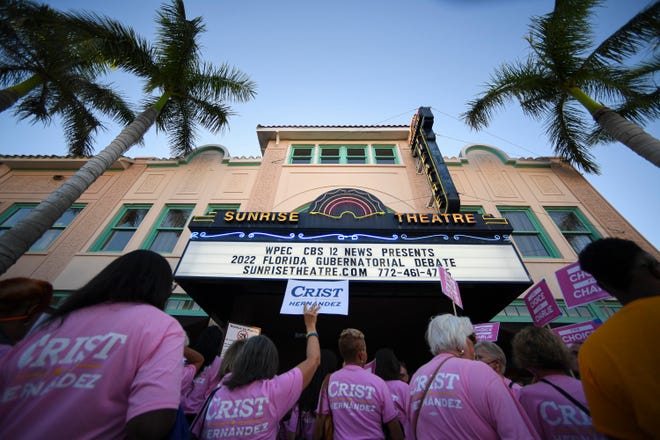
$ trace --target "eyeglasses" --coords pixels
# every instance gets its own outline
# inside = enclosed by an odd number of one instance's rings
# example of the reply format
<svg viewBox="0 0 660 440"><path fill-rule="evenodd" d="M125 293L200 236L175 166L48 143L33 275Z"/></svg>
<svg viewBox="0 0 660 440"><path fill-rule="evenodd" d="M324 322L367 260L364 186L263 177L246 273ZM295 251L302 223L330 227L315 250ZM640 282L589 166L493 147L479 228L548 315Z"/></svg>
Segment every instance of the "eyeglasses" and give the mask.
<svg viewBox="0 0 660 440"><path fill-rule="evenodd" d="M478 343L477 342L477 338L475 333L473 333L467 336L467 338L474 344Z"/></svg>
<svg viewBox="0 0 660 440"><path fill-rule="evenodd" d="M488 360L488 358L480 354L475 354L475 360L480 361L487 364L488 365L492 368L492 364L496 363L499 361L496 359L492 359Z"/></svg>

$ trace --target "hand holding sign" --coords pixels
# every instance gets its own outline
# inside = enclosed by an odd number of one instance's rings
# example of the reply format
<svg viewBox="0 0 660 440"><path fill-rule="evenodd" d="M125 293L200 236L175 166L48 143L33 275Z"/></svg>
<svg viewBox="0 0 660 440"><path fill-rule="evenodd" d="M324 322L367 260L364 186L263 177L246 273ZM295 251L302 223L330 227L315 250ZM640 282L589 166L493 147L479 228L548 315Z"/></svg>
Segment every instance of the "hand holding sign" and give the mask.
<svg viewBox="0 0 660 440"><path fill-rule="evenodd" d="M317 303L313 303L308 309L306 302L303 307L304 320L307 334L316 332L316 324L319 311L321 307Z"/></svg>

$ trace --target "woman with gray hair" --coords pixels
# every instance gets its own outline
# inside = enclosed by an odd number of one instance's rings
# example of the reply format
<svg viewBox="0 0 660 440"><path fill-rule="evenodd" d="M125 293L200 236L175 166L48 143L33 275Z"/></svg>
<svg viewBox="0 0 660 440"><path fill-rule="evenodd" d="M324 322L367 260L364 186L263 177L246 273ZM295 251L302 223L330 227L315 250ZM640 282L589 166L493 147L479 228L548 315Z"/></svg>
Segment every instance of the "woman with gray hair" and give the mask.
<svg viewBox="0 0 660 440"><path fill-rule="evenodd" d="M505 383L512 393L517 398L522 387L508 378L504 376L507 360L504 352L496 343L488 341L480 341L475 346L475 360L477 360L485 363L489 366L498 374L502 377Z"/></svg>
<svg viewBox="0 0 660 440"><path fill-rule="evenodd" d="M419 439L455 438L504 439L534 439L538 437L517 401L507 389L500 376L483 363L474 361L474 345L477 339L469 318L445 314L434 317L429 323L426 334L427 341L434 357L431 361L419 368L410 381L410 397L408 409L409 437Z"/></svg>

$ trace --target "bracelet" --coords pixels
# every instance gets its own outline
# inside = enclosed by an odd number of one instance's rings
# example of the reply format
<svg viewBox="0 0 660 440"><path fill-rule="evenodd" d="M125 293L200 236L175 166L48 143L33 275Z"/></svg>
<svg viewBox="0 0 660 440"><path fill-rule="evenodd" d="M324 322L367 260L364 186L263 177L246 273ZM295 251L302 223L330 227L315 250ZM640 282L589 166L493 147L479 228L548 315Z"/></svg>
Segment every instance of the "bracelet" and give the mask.
<svg viewBox="0 0 660 440"><path fill-rule="evenodd" d="M319 335L316 331L313 332L308 332L306 335L307 339L308 338L311 336L316 336L318 339Z"/></svg>

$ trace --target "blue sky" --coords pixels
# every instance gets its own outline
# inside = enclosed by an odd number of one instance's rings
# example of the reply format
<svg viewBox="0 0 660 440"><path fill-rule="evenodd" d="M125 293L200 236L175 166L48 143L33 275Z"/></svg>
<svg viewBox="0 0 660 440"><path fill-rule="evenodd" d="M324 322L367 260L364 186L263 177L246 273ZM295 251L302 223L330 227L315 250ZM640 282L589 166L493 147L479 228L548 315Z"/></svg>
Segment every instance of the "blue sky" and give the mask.
<svg viewBox="0 0 660 440"><path fill-rule="evenodd" d="M514 102L497 112L487 129L474 132L458 119L468 102L482 90L496 66L527 57L528 47L524 39L531 16L549 13L555 4L549 0L339 0L320 2L292 0L266 1L187 0L187 17L203 16L207 32L202 35L203 58L217 65L226 62L248 74L258 84L256 100L232 106L237 115L231 117L229 130L215 134L200 131L197 145L222 144L235 156L261 156L256 134L256 125L353 125L408 124L418 106L432 106L438 143L444 156L457 156L463 146L474 143L496 146L514 158L554 155L541 122L526 118ZM597 146L593 151L602 168L601 176L585 176L595 188L657 248L660 242L659 170L620 143ZM47 127L17 121L10 110L0 114L0 154L67 154L58 120ZM107 15L130 25L149 40L155 40L155 15L162 2L154 0L53 0L45 2L60 10L83 10ZM612 32L650 2L646 0L607 0L595 13L596 42ZM134 146L126 156L170 157L167 137L151 128L144 146ZM107 79L135 103L142 97L140 80L116 72ZM96 136L97 152L107 145L121 129L108 122L108 130ZM653 122L645 130L660 138L660 122Z"/></svg>

